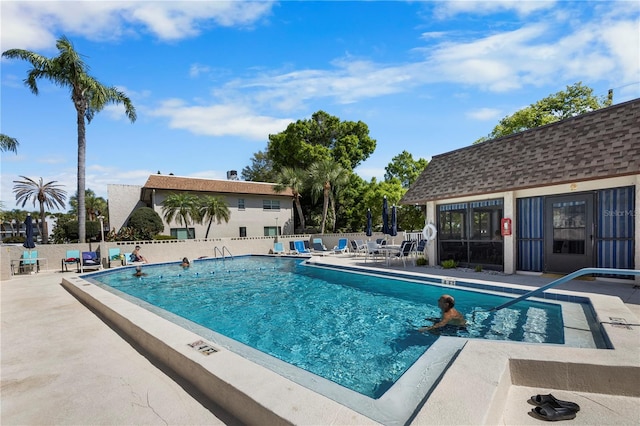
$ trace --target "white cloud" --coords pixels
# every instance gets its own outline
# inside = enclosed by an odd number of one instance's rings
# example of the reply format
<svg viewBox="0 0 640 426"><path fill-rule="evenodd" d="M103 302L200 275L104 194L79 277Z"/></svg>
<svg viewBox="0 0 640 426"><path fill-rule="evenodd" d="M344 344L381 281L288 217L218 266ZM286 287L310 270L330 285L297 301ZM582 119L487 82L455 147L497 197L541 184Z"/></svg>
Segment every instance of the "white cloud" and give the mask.
<svg viewBox="0 0 640 426"><path fill-rule="evenodd" d="M83 36L93 40L111 40L123 37L134 37L140 31L136 26L162 40L177 40L195 36L210 26L249 26L270 13L273 2L208 1L200 0L179 2L155 0L143 1L74 1L72 5L65 1L16 1L2 2L2 50L13 48L36 50L54 47L56 34L61 33Z"/></svg>
<svg viewBox="0 0 640 426"><path fill-rule="evenodd" d="M170 128L183 129L195 134L214 136L241 136L253 140L264 141L270 133L278 133L294 120L277 118L257 114L248 107L239 104L215 105L188 105L179 99L165 100L156 110L150 111L150 115L168 118Z"/></svg>
<svg viewBox="0 0 640 426"><path fill-rule="evenodd" d="M500 117L501 112L499 109L491 108L481 108L476 110L468 111L465 115L472 119L482 121L495 120Z"/></svg>
<svg viewBox="0 0 640 426"><path fill-rule="evenodd" d="M482 1L478 0L471 1L467 0L454 0L448 1L437 2L435 12L437 17L444 18L459 14L466 13L482 15L505 11L513 11L522 16L525 16L538 11L552 8L555 4L557 0L537 0L533 1L525 0L486 0Z"/></svg>

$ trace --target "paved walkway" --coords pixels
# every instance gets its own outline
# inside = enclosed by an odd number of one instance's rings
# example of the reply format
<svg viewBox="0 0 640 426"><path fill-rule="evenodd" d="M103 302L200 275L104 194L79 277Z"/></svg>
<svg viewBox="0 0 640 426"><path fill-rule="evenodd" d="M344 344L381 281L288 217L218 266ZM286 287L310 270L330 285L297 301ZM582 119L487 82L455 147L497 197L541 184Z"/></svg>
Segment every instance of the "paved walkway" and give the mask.
<svg viewBox="0 0 640 426"><path fill-rule="evenodd" d="M127 424L152 425L185 424L195 425L240 424L219 407L215 406L186 383L175 378L139 353L132 345L61 287L61 272L46 272L39 274L14 278L0 283L1 316L1 390L0 423L4 425L112 425ZM640 318L640 290L631 283L591 281L572 281L557 288L619 296L636 315ZM471 278L536 286L544 285L554 279L519 275L508 276L410 266L406 269L461 278Z"/></svg>
<svg viewBox="0 0 640 426"><path fill-rule="evenodd" d="M1 391L0 422L3 426L14 425L166 425L170 424L209 425L238 424L219 408L214 406L187 384L172 378L160 368L143 356L131 345L71 295L61 285L61 272L46 272L30 276L18 277L0 283L1 309Z"/></svg>

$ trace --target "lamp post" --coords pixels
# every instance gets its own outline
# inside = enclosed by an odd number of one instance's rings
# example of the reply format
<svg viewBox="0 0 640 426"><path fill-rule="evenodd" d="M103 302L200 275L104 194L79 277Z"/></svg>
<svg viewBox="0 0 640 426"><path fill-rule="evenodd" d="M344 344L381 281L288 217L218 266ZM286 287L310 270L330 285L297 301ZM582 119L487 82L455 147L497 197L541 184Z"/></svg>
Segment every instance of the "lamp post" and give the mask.
<svg viewBox="0 0 640 426"><path fill-rule="evenodd" d="M275 242L278 242L278 233L279 235L278 228L278 217L275 218L276 222L276 227Z"/></svg>
<svg viewBox="0 0 640 426"><path fill-rule="evenodd" d="M98 218L100 222L101 237L101 241L104 242L104 216L100 215Z"/></svg>

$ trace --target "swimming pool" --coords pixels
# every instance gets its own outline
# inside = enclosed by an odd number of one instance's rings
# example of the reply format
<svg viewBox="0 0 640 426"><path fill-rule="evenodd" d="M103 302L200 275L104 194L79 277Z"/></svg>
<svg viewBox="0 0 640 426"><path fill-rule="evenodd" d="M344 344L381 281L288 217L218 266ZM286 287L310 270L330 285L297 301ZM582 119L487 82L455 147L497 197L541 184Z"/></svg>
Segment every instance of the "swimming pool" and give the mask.
<svg viewBox="0 0 640 426"><path fill-rule="evenodd" d="M435 301L445 290L439 286L405 280L307 266L299 259L246 256L224 261L210 259L195 262L185 271L177 263L145 266L146 277L134 277L131 267L92 274L88 279L104 288L123 293L209 329L373 399L380 398L438 339L437 335L416 332L416 327L430 323L424 321L424 317L437 317L440 313ZM451 333L456 336L557 344L564 343L562 310L559 304L527 301L493 314L479 313L466 330L456 330ZM472 310L491 308L506 301L507 297L470 291L459 288L446 288L457 300L456 308L472 320Z"/></svg>

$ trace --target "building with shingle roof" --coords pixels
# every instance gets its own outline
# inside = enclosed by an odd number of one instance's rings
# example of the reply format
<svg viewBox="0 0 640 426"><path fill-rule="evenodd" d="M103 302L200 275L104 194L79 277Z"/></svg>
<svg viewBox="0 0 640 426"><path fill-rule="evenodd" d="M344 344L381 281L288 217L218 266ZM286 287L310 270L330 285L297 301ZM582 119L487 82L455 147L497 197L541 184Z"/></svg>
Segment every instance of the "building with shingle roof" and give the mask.
<svg viewBox="0 0 640 426"><path fill-rule="evenodd" d="M403 204L427 205L427 222L437 226L436 244L430 244L430 262L437 263L450 258L466 266L480 265L512 273L516 271L547 272L568 272L584 267L602 267L632 269L639 264L640 220L635 209L640 200L640 98L540 127L435 156L401 200ZM505 223L512 235L503 235Z"/></svg>
<svg viewBox="0 0 640 426"><path fill-rule="evenodd" d="M149 176L144 185L108 185L109 209L110 226L118 230L127 224L128 219L135 209L145 206L154 209L160 216L165 224L165 234L174 236L180 239L187 238L187 229L174 219L170 224L164 220L162 209L164 200L172 193L190 193L200 196L210 195L223 198L229 207L230 213L230 222L218 224L214 221L207 238L262 236L292 234L294 230L293 211L293 195L290 187L278 193L274 183L251 182L245 181L196 178L157 174ZM199 238L205 238L208 222L200 224L191 222L189 235Z"/></svg>

